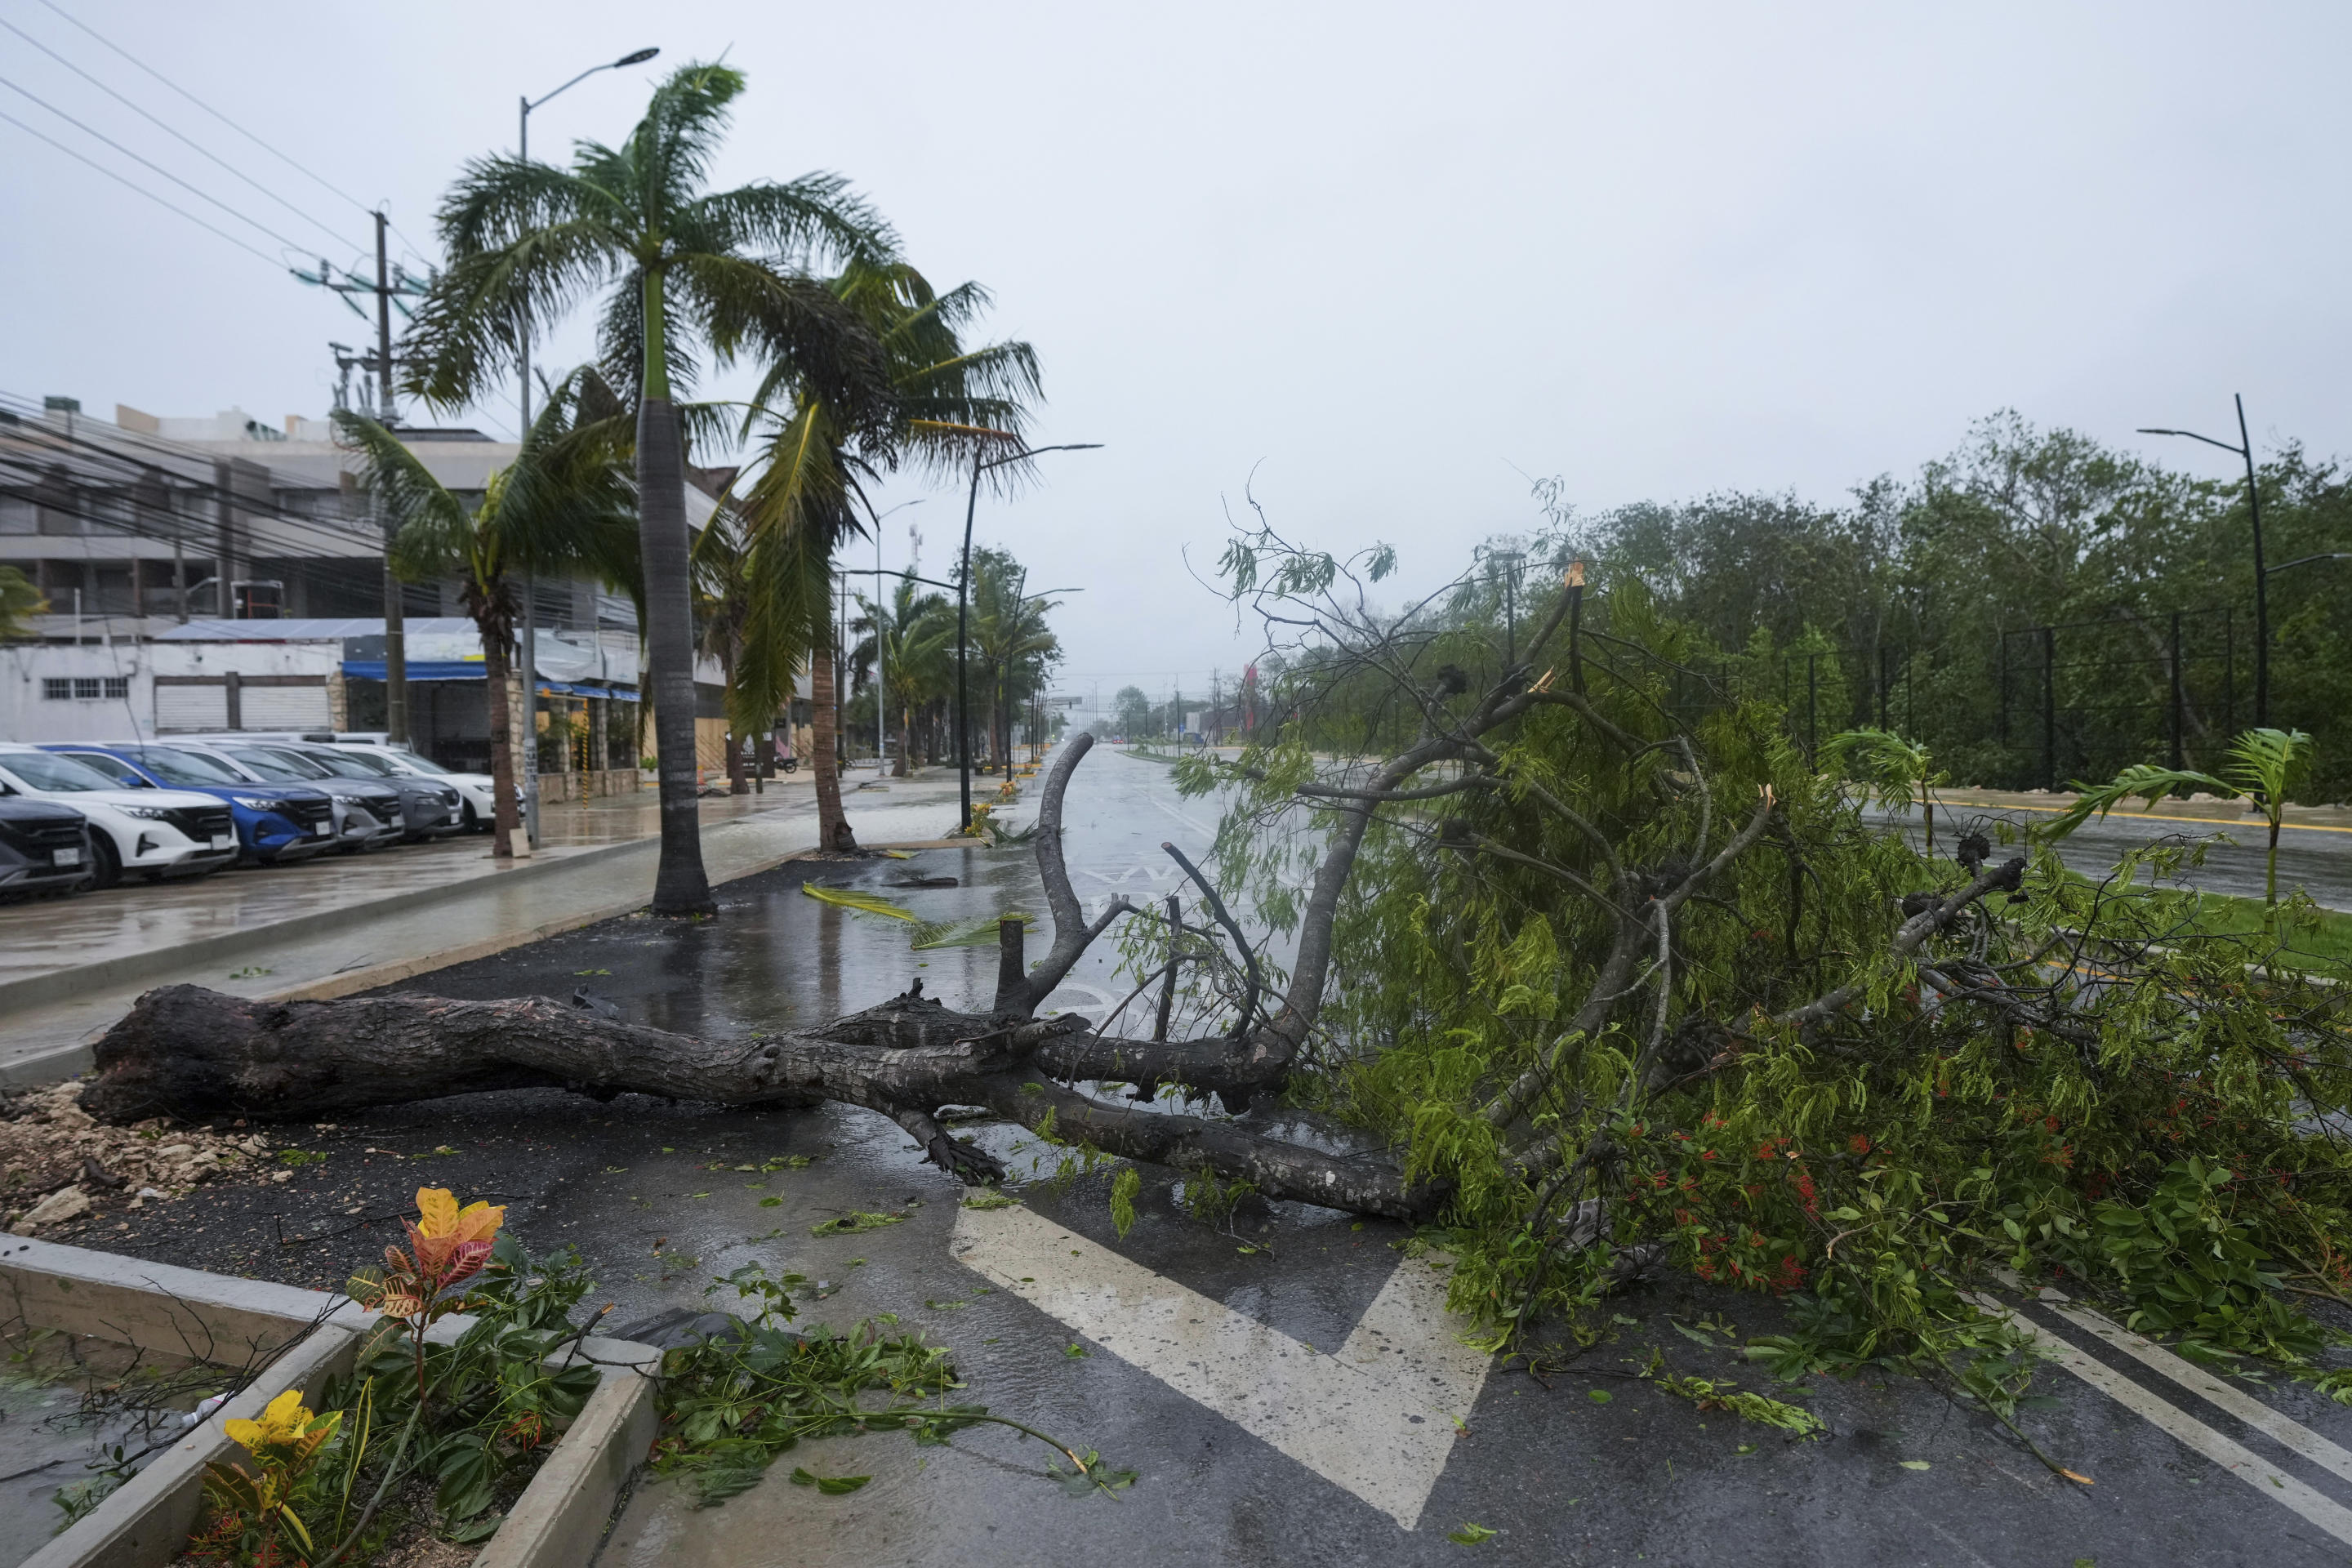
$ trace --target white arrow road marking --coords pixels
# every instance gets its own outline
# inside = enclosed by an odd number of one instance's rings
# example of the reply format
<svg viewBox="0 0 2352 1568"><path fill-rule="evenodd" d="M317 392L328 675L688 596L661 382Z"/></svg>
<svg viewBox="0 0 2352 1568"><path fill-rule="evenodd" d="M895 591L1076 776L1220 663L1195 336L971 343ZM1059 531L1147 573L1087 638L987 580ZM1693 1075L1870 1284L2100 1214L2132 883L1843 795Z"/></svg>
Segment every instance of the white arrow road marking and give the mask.
<svg viewBox="0 0 2352 1568"><path fill-rule="evenodd" d="M2130 1409L2185 1446L2205 1457L2264 1496L2295 1512L2340 1541L2352 1544L2352 1511L2268 1463L2246 1447L2146 1391L2137 1384L2009 1309L1990 1294L1970 1293L1977 1304L1990 1314L2004 1318L2032 1337L2049 1359Z"/></svg>
<svg viewBox="0 0 2352 1568"><path fill-rule="evenodd" d="M1445 1279L1424 1260L1403 1260L1337 1353L1324 1353L1131 1261L1022 1206L989 1211L960 1210L952 1246L956 1258L1178 1392L1196 1401L1412 1529L1448 1458L1458 1419L1468 1419L1491 1359L1455 1338L1464 1323L1444 1311Z"/></svg>

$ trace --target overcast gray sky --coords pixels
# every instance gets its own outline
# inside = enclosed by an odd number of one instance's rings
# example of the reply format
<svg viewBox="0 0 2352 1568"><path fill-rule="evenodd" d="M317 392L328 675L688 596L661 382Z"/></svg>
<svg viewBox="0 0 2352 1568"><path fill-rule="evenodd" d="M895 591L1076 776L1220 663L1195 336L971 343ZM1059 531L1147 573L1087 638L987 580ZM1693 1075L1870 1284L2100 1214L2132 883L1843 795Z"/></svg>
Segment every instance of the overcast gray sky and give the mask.
<svg viewBox="0 0 2352 1568"><path fill-rule="evenodd" d="M1166 687L1239 662L1231 614L1186 575L1213 560L1246 477L1286 530L1335 548L1390 540L1412 580L1443 577L1480 538L1534 520L1522 471L1559 476L1581 510L1736 486L1833 499L1876 472L1908 473L1999 406L2147 451L2143 423L2224 430L2233 390L2246 394L2258 442L2346 447L2347 58L2352 9L2341 4L1613 5L770 5L432 3L385 8L57 0L65 11L362 203L386 200L414 257L432 258L432 206L465 156L513 145L516 100L644 44L663 48L654 64L592 78L533 116L534 152L625 135L657 71L722 53L751 77L720 181L837 170L885 211L935 283L978 279L996 292L995 331L1037 345L1049 393L1037 440L1106 442L1104 451L1051 457L1045 484L1010 508L983 502L978 532L1034 562L1040 585L1084 584L1060 617L1070 685ZM2 88L0 109L253 243L252 256L0 122L0 389L167 413L322 414L332 377L326 341L360 342L361 321L277 268L284 247ZM4 29L0 76L337 264L359 262L369 220L33 0L0 0L0 16L324 224L334 237L194 153ZM887 563L903 563L910 519L940 566L961 521L961 496L939 495L887 521ZM2191 448L2166 458L2219 474L2229 459ZM543 352L561 363L587 350L576 329Z"/></svg>

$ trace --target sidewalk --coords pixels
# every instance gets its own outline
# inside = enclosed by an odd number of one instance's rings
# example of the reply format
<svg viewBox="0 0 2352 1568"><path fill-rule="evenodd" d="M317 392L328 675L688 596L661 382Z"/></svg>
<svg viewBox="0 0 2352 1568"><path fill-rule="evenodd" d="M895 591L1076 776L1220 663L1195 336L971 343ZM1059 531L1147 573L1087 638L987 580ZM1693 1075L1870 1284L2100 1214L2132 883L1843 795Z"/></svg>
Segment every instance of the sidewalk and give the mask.
<svg viewBox="0 0 2352 1568"><path fill-rule="evenodd" d="M541 852L526 861L495 863L482 836L287 868L227 872L187 885L132 886L77 898L0 908L0 1084L46 1081L88 1068L89 1042L120 1017L139 994L165 984L200 984L232 994L280 1000L318 999L356 993L633 910L649 898L658 851L658 799L651 791L543 809ZM813 783L772 780L767 794L701 801L704 863L714 885L753 874L818 845ZM861 843L936 840L956 826L958 784L952 772L872 785L872 774L845 780L845 806Z"/></svg>

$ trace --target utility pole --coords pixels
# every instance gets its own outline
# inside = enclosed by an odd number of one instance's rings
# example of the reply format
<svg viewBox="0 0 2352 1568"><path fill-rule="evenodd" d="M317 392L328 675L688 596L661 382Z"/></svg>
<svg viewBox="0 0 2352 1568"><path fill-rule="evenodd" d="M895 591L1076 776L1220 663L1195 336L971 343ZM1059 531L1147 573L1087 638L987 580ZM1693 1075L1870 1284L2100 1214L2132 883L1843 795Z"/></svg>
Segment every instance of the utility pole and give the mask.
<svg viewBox="0 0 2352 1568"><path fill-rule="evenodd" d="M410 743L409 702L405 660L403 588L393 569L391 558L393 523L373 487L371 500L385 541L386 555L383 580L385 630L385 668L388 741L395 747ZM379 377L379 420L388 430L394 421L390 327L391 291L387 248L387 216L380 207L374 214L376 250L377 367Z"/></svg>

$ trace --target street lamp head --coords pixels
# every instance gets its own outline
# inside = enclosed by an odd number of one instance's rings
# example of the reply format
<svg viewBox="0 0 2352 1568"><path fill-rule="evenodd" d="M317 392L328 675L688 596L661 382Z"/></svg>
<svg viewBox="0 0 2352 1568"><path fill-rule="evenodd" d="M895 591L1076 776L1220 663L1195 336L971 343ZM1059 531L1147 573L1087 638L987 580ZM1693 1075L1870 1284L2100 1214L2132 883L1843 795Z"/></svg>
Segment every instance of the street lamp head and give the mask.
<svg viewBox="0 0 2352 1568"><path fill-rule="evenodd" d="M656 57L660 52L658 47L647 47L632 52L614 62L613 68L618 68L646 62Z"/></svg>

